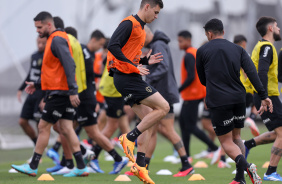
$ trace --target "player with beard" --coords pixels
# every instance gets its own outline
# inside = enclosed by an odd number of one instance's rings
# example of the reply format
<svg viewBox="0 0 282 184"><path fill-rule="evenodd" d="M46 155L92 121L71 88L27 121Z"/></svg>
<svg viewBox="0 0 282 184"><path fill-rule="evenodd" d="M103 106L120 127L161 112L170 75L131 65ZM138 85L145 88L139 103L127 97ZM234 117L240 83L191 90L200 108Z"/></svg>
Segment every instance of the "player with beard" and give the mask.
<svg viewBox="0 0 282 184"><path fill-rule="evenodd" d="M282 154L282 105L279 99L278 78L278 58L276 50L273 44L277 41L281 40L280 33L280 29L277 25L277 21L271 17L261 17L258 21L256 25L257 30L262 37L262 40L258 41L252 52L252 59L255 65L260 79L265 89L268 93L269 98L272 100L273 106L273 113L268 112L262 113L261 117L264 123L269 131L274 131L277 136L272 147L269 166L264 176L263 180L278 181L282 181L282 177L276 172L278 164ZM254 102L257 109L259 108L261 101L257 93L254 93Z"/></svg>
<svg viewBox="0 0 282 184"><path fill-rule="evenodd" d="M72 122L74 117L74 107L77 107L80 103L78 95L78 88L75 79L75 64L72 55L72 51L68 37L66 33L60 30L56 30L53 18L51 14L47 12L40 12L34 19L35 26L40 37L48 37L43 58L41 74L41 78L36 83L32 82L26 82L28 86L26 87L25 91L30 94L34 93L38 87L46 91L46 97L45 99L46 103L38 126L39 132L38 138L32 159L30 164L18 165L12 165L13 168L22 173L35 177L37 174L39 161L45 148L47 147L50 135L51 128L55 123L59 123L62 132L71 146L72 152L78 167L68 174L64 175L65 177L80 176L89 176L88 170L85 166L80 148L79 140L78 139L73 128Z"/></svg>

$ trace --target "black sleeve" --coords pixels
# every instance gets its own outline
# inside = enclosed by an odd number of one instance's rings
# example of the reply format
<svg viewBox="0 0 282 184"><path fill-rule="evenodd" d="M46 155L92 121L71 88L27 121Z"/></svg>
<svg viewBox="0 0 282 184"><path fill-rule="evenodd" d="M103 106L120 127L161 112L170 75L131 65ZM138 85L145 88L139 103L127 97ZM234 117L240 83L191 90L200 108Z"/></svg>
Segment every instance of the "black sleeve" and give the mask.
<svg viewBox="0 0 282 184"><path fill-rule="evenodd" d="M258 93L260 97L262 100L266 98L267 98L267 88L264 88L264 87L261 82L261 76L258 75L255 67L250 57L246 51L242 48L241 47L242 51L241 60L241 65L244 71L247 75L252 84ZM260 66L259 67L260 69Z"/></svg>
<svg viewBox="0 0 282 184"><path fill-rule="evenodd" d="M199 79L202 84L202 85L206 86L206 78L205 74L204 63L202 61L202 54L200 49L198 49L196 55L196 66Z"/></svg>
<svg viewBox="0 0 282 184"><path fill-rule="evenodd" d="M262 45L259 56L258 71L258 75L263 85L265 90L268 91L268 76L267 74L269 70L269 66L271 65L273 57L273 51L271 46L269 45L264 45L263 47Z"/></svg>
<svg viewBox="0 0 282 184"><path fill-rule="evenodd" d="M281 82L282 82L282 50L281 50L278 57L278 81Z"/></svg>
<svg viewBox="0 0 282 184"><path fill-rule="evenodd" d="M30 69L26 78L21 85L18 90L21 91L23 91L27 85L26 85L25 81L29 81L30 75Z"/></svg>
<svg viewBox="0 0 282 184"><path fill-rule="evenodd" d="M194 81L195 77L195 61L196 63L194 56L192 54L188 53L185 56L184 61L185 67L187 71L187 77L183 84L180 86L179 91L180 92L186 88Z"/></svg>
<svg viewBox="0 0 282 184"><path fill-rule="evenodd" d="M33 66L30 66L30 68L27 76L21 85L18 90L23 91L27 85L26 85L25 81L30 81L30 75L31 67ZM31 58L31 65L32 65L32 56Z"/></svg>
<svg viewBox="0 0 282 184"><path fill-rule="evenodd" d="M51 45L51 50L55 57L59 58L60 61L63 66L67 79L70 95L74 95L78 93L77 92L78 87L75 80L75 64L73 58L70 53L67 41L63 38L57 36L53 38Z"/></svg>
<svg viewBox="0 0 282 184"><path fill-rule="evenodd" d="M121 61L127 62L135 66L136 66L134 63L127 58L125 56L122 52L121 50L122 48L127 42L131 34L132 30L132 22L128 20L126 21L121 22L113 34L108 45L108 49L115 57L116 58Z"/></svg>

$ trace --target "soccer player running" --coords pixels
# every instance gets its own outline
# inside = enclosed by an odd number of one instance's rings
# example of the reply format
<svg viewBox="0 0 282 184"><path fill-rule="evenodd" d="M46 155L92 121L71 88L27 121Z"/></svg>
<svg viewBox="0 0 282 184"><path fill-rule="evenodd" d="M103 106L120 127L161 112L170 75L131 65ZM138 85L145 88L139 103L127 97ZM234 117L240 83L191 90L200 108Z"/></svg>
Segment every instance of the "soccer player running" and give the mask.
<svg viewBox="0 0 282 184"><path fill-rule="evenodd" d="M26 134L33 141L34 145L36 145L37 137L35 130L32 128L28 121L30 120L34 120L38 123L41 117L41 112L39 106L39 105L45 94L42 90L38 90L34 93L28 95L24 103L20 116L19 123L22 128ZM38 36L36 41L38 50L34 53L32 54L31 58L30 69L28 74L25 80L20 87L18 90L17 95L18 101L22 103L21 98L22 92L25 88L27 85L25 81L29 81L36 82L40 76L43 56L44 51L46 43L47 38L41 38Z"/></svg>
<svg viewBox="0 0 282 184"><path fill-rule="evenodd" d="M120 141L127 157L133 162L135 162L134 154L133 153L135 141L138 137L138 149L136 163L131 167L131 171L142 181L146 183L154 183L148 175L148 171L145 167L145 158L146 148L150 140L153 125L155 124L167 114L169 110L169 105L165 99L151 86L142 80L142 75L149 75L149 70L144 68L143 65L154 64L160 62L162 59L161 52L150 56L150 52L145 58L140 58L142 52L141 50L144 45L145 39L145 34L144 25L153 21L157 18L161 8L163 8L163 4L162 0L142 0L139 11L136 15L125 18L119 25L112 36L108 48L109 50L107 58L109 73L113 75L115 87L124 98L127 104L131 105L132 109L142 120L137 127L127 134L120 135Z"/></svg>
<svg viewBox="0 0 282 184"><path fill-rule="evenodd" d="M245 100L246 92L244 87L240 81L240 68L242 67L258 93L258 96L261 100L261 105L258 112L261 114L269 109L271 113L273 110L272 101L267 97L267 93L265 90L258 77L255 67L246 51L241 47L228 41L223 38L224 34L223 23L218 19L211 19L204 25L205 33L209 41L209 42L198 49L196 57L196 65L199 78L202 84L206 86L207 94L205 102L211 113L212 123L216 134L226 154L236 162L236 168L237 172L234 180L229 184L245 184L244 170L246 170L253 184L257 184L261 183L261 179L257 174L255 164L249 163L244 159L244 147L240 135L241 127L243 129L246 110Z"/></svg>
<svg viewBox="0 0 282 184"><path fill-rule="evenodd" d="M264 175L264 180L278 181L282 181L282 177L276 172L278 163L279 163L282 153L282 105L279 99L278 78L278 58L276 50L273 44L277 41L281 40L280 34L280 30L275 19L271 17L261 17L258 21L256 25L257 30L262 37L262 40L258 41L252 52L252 57L253 62L256 67L259 77L264 87L267 90L269 98L272 100L274 112L272 113L267 112L261 115L261 117L268 130L270 131L274 130L277 136L272 147L269 166L266 173ZM260 99L257 93L254 93L254 99L255 105L258 110L259 107Z"/></svg>
<svg viewBox="0 0 282 184"><path fill-rule="evenodd" d="M188 31L184 30L179 32L178 37L178 44L180 49L185 51L185 55L182 60L181 67L181 86L179 87L179 91L183 100L184 100L181 109L179 121L182 137L187 155L190 157L190 139L192 134L193 134L204 143L208 146L209 150L213 152L213 155L211 163L212 165L218 162L220 158L221 147L217 147L211 139L207 136L203 130L199 129L197 125L198 113L198 108L199 104L206 95L206 91L205 87L201 84L196 71L196 55L197 49L191 46L191 42L192 34Z"/></svg>
<svg viewBox="0 0 282 184"><path fill-rule="evenodd" d="M36 91L36 87L46 91L47 95L46 100L46 104L44 108L43 113L38 126L39 132L38 138L32 159L31 164L15 165L11 166L18 171L31 176L36 176L37 174L39 161L45 148L47 147L50 135L50 129L56 122L60 124L61 130L70 145L78 167L64 176L66 177L75 176L88 176L89 174L87 169L84 164L80 147L79 141L74 131L72 122L74 117L74 107L77 107L80 103L77 92L77 85L75 79L75 64L73 60L71 47L66 33L55 28L53 18L51 14L47 12L40 12L34 19L36 29L40 37L48 37L44 53L42 66L41 81L35 82L27 82L28 85L25 90L27 93L31 94Z"/></svg>
<svg viewBox="0 0 282 184"><path fill-rule="evenodd" d="M178 153L181 159L182 167L178 173L172 176L177 177L182 177L195 172L188 160L188 157L185 150L184 145L180 137L176 132L174 128L174 119L173 104L179 102L179 93L177 89L177 84L175 79L173 63L171 53L168 44L170 41L166 34L160 31L153 33L148 26L145 26L146 35L145 46L152 49L152 53L162 53L163 57L163 61L154 65L150 65L147 67L151 73L146 76L146 81L156 89L167 101L169 103L170 109L169 113L162 119L161 119L159 124L155 124L154 131L149 145L146 153L145 162L149 165L153 153L156 146L157 138L157 131L159 126L162 131L163 135L172 143L175 149Z"/></svg>

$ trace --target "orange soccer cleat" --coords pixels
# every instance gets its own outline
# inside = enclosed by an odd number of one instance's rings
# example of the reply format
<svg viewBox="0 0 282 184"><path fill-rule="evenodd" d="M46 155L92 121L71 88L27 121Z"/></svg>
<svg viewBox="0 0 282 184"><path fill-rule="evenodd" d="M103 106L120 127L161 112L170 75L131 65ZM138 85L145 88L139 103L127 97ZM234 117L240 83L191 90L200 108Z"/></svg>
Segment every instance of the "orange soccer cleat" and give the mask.
<svg viewBox="0 0 282 184"><path fill-rule="evenodd" d="M124 152L129 159L130 161L134 163L135 161L134 153L133 152L135 144L135 142L129 141L126 136L126 134L122 134L119 138L120 143L122 146L124 150Z"/></svg>
<svg viewBox="0 0 282 184"><path fill-rule="evenodd" d="M146 167L140 167L138 164L134 163L133 166L132 166L130 171L142 181L146 184L155 184L153 180L149 177L148 173L148 169L147 171Z"/></svg>

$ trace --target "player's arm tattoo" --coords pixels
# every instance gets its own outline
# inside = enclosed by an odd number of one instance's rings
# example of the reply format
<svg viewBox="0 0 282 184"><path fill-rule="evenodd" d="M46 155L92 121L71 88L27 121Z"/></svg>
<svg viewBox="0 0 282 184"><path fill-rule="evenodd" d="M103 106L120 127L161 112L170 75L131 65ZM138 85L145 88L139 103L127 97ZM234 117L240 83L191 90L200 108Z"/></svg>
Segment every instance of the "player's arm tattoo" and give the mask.
<svg viewBox="0 0 282 184"><path fill-rule="evenodd" d="M271 154L273 154L281 157L282 155L282 149L277 147L275 147L273 146L271 150Z"/></svg>
<svg viewBox="0 0 282 184"><path fill-rule="evenodd" d="M181 139L180 141L173 145L176 151L177 151L183 147L184 147L184 145Z"/></svg>
<svg viewBox="0 0 282 184"><path fill-rule="evenodd" d="M241 139L234 139L233 141L240 149L243 155L245 155L245 146Z"/></svg>

